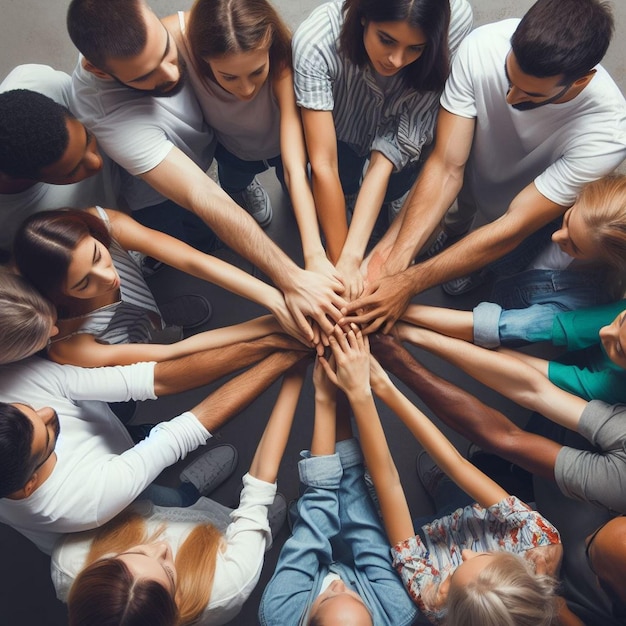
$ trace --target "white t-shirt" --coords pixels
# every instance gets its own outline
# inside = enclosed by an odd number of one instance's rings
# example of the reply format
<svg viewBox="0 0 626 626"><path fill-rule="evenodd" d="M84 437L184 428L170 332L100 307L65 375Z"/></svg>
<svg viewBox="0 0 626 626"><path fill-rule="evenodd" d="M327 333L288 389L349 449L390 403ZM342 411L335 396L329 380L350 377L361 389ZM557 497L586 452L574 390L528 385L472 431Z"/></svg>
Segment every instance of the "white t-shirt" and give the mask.
<svg viewBox="0 0 626 626"><path fill-rule="evenodd" d="M191 413L185 413L152 429L149 437L136 445L120 421L105 402L154 399L154 363L140 363L128 366L93 368L83 368L57 364L37 357L0 367L0 402L25 402L37 409L50 406L56 410L60 424L60 432L55 449L57 462L50 476L27 498L19 500L0 499L0 521L11 526L31 540L44 552L50 554L55 543L62 534L90 529L102 525L127 506L157 477L162 470L206 442L210 434Z"/></svg>
<svg viewBox="0 0 626 626"><path fill-rule="evenodd" d="M55 185L44 183L37 183L24 191L13 194L0 194L0 249L9 250L16 231L24 219L36 212L67 207L81 209L99 204L111 208L117 208L121 185L121 171L102 151L103 167L99 173L82 181L67 185ZM46 65L28 64L15 67L0 85L0 92L18 89L27 89L46 95L56 102L72 110L71 101L71 77Z"/></svg>
<svg viewBox="0 0 626 626"><path fill-rule="evenodd" d="M223 532L223 548L217 552L214 581L208 604L194 624L215 626L228 623L236 617L258 582L264 561L264 553L272 544L267 511L276 493L276 484L268 483L247 474L242 478L243 484L239 507L230 513L230 519L220 510L225 508L205 498L200 498L197 503L187 508L167 508L155 506L147 502L135 505L146 521L148 533L152 533L164 526L163 534L159 538L169 543L175 556L191 531L200 524L211 523ZM82 569L92 542L92 536L83 534L65 537L55 546L51 563L51 575L59 599L66 601L73 580Z"/></svg>
<svg viewBox="0 0 626 626"><path fill-rule="evenodd" d="M160 164L167 156L173 147L177 147L204 171L210 166L213 156L213 132L205 123L191 84L187 81L179 93L171 96L155 97L140 91L132 89L113 80L100 79L82 67L82 58L80 56L72 77L72 91L73 109L76 115L95 135L99 143L114 161L136 177L148 172ZM138 178L125 194L131 210L136 210L161 203L166 199Z"/></svg>
<svg viewBox="0 0 626 626"><path fill-rule="evenodd" d="M520 20L511 19L477 28L461 43L441 100L442 106L451 113L465 118L476 118L476 127L472 147L465 174L465 188L473 194L477 209L490 221L502 215L516 195L533 180L540 193L556 204L571 206L584 185L609 173L626 158L626 103L618 87L602 67L597 65L594 77L578 96L566 103L550 104L528 111L518 111L506 103L506 96L509 86L505 72L505 59L511 48L510 39Z"/></svg>

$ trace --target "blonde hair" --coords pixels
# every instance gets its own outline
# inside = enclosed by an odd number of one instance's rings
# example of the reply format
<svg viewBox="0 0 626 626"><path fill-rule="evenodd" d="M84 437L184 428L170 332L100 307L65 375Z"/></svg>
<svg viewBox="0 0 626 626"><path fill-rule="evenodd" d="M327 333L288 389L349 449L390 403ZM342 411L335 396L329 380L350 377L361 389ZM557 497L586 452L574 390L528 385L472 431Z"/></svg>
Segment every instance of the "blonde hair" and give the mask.
<svg viewBox="0 0 626 626"><path fill-rule="evenodd" d="M589 236L598 252L601 259L617 269L622 271L626 270L626 175L611 175L603 178L586 185L578 197L576 205L581 211L585 223L588 227Z"/></svg>
<svg viewBox="0 0 626 626"><path fill-rule="evenodd" d="M123 552L133 546L156 541L165 529L161 527L148 536L145 520L141 515L131 509L127 509L103 526L93 532L94 538L86 560L86 566L78 575L72 586L68 600L71 624L94 624L94 614L102 618L103 623L107 623L107 613L108 603L101 587L97 589L97 597L93 597L94 588L92 570L102 570L102 563L113 562L113 567L117 568L120 561L115 557L103 559L104 555ZM175 603L179 614L174 623L178 626L189 624L196 620L208 604L212 589L214 579L217 554L222 545L222 536L219 530L210 524L199 524L192 531L179 549L175 559L178 580L175 595ZM73 607L89 605L91 614L83 619L72 619Z"/></svg>
<svg viewBox="0 0 626 626"><path fill-rule="evenodd" d="M54 305L43 296L22 277L7 270L0 270L0 328L2 328L2 341L0 351L0 364L10 363L30 356L45 346L50 336L50 331L53 323L56 318L56 311Z"/></svg>
<svg viewBox="0 0 626 626"><path fill-rule="evenodd" d="M530 563L520 556L507 552L495 552L493 561L486 566L474 580L466 585L451 585L447 598L446 606L447 610L446 624L458 626L549 626L556 615L555 580L549 576L535 574Z"/></svg>

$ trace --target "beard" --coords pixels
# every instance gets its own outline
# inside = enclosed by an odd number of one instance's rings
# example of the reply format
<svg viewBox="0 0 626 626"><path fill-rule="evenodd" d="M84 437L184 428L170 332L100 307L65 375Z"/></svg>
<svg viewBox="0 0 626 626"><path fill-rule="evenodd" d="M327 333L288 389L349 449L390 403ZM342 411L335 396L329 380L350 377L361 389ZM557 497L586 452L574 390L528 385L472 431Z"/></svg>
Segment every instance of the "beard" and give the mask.
<svg viewBox="0 0 626 626"><path fill-rule="evenodd" d="M181 92L185 85L188 75L187 65L180 53L178 55L178 65L180 73L178 81L162 83L149 90L138 88L123 82L113 75L113 78L121 85L134 91L139 92L147 96L156 97L171 97Z"/></svg>

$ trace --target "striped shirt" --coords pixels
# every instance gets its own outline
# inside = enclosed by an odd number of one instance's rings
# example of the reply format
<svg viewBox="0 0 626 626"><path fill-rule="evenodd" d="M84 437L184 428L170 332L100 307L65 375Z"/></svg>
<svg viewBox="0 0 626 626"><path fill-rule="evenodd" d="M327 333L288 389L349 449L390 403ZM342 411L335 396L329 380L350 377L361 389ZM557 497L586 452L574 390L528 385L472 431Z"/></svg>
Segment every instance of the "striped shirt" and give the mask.
<svg viewBox="0 0 626 626"><path fill-rule="evenodd" d="M343 23L342 0L334 0L316 8L297 30L293 38L294 81L297 103L300 107L313 110L332 111L337 139L348 144L361 157L376 149L393 163L396 170L401 170L407 163L419 160L423 147L432 142L441 92L422 92L404 85L403 70L385 81L377 82L376 73L369 65L361 68L351 63L338 49L340 32ZM472 12L467 0L451 0L451 19L449 31L449 44L451 61L461 41L470 31L472 24Z"/></svg>
<svg viewBox="0 0 626 626"><path fill-rule="evenodd" d="M159 310L152 294L142 275L140 268L119 244L113 240L109 249L114 266L120 276L120 300L73 319L83 319L82 325L70 335L57 338L60 340L76 334L92 334L101 342L108 344L143 343L150 342L152 331L163 327ZM108 225L109 221L106 213L101 207L96 207L102 220Z"/></svg>

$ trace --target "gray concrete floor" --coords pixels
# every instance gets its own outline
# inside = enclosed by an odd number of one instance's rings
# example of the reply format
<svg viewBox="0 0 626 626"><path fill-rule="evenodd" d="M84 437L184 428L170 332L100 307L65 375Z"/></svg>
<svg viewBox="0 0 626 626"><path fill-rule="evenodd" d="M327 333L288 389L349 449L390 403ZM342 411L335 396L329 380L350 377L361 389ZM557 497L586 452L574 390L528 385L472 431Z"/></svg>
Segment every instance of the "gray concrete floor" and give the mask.
<svg viewBox="0 0 626 626"><path fill-rule="evenodd" d="M0 623L13 626L59 626L67 622L65 605L56 600L49 575L49 559L15 531L0 524L0 543L3 547L3 557L0 561L2 581L0 596ZM209 446L221 442L233 443L239 451L239 464L236 472L213 496L226 505L237 503L241 476L246 472L278 391L278 382L256 400L252 405L221 430ZM215 328L249 319L265 312L262 308L230 293L169 268L165 268L149 280L157 300L163 301L183 293L202 293L213 303L214 314L206 328ZM432 512L432 507L417 478L415 471L415 457L420 448L405 428L386 408L381 406L381 415L412 511L415 516ZM304 387L292 433L279 475L279 489L288 500L297 496L298 483L296 466L300 450L309 447L312 425L313 387L309 377ZM267 233L296 260L302 261L296 223L289 204L282 192L272 171L262 174L261 178L270 194L276 215ZM422 351L418 357L436 372L452 380L523 423L528 413L486 389L462 373ZM218 385L214 384L205 388L152 402L141 405L134 422L154 422L169 418L191 407ZM267 555L261 581L240 615L233 623L245 626L256 624L256 613L261 593L274 568L281 546L288 533L284 528L271 551ZM419 297L420 302L437 305L470 308L486 295L485 290L470 297L450 298L437 287ZM252 272L252 266L229 250L221 250L219 256ZM168 469L160 479L166 484L174 481L184 463ZM463 453L467 448L468 442L444 427L445 431ZM407 392L419 405L419 400Z"/></svg>
<svg viewBox="0 0 626 626"><path fill-rule="evenodd" d="M66 623L66 609L55 597L49 575L49 559L13 530L0 525L0 542L3 557L0 561L0 624L14 626L59 626ZM0 57L0 77L4 77L15 65L28 62L45 63L71 73L77 55L65 32L65 11L69 0L51 0L45 3L7 1L2 4L3 18L0 22L2 53ZM277 392L276 384L221 431L215 440L233 443L239 449L239 465L234 476L213 495L227 505L237 501L240 477L246 471ZM162 301L183 293L203 293L213 301L215 313L208 327L213 328L245 320L263 313L261 308L229 293L167 268L151 280L151 286ZM431 505L415 474L415 459L419 447L395 417L382 408L381 413L390 444L414 515L432 512ZM313 390L309 380L303 390L297 417L279 475L279 488L289 500L297 495L296 465L299 451L309 445L312 420ZM261 177L271 194L275 210L274 222L268 230L271 237L293 257L300 260L297 229L289 206L271 172ZM441 361L424 353L418 353L419 358L436 372L462 386L522 424L528 416L527 412L513 405ZM138 421L149 422L168 418L192 406L216 386L145 404L139 410ZM513 16L521 16L534 0L472 0L476 25ZM626 3L614 1L617 33L604 63L620 85L626 84L624 41L619 35L626 27ZM273 570L287 531L283 530L267 557L261 581L240 615L233 623L245 626L256 624L256 611L263 588ZM470 296L452 299L436 288L419 296L419 302L468 309L487 295L487 288ZM293 27L297 26L313 7L323 0L276 0L275 4ZM173 5L169 0L154 0L150 4L162 16L190 6L192 0L184 0ZM252 267L228 250L219 255L252 271ZM444 428L461 451L465 451L469 443ZM180 466L163 473L165 483L174 480ZM409 393L419 406L420 401Z"/></svg>

